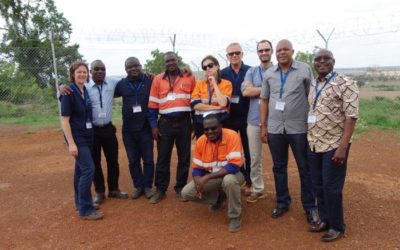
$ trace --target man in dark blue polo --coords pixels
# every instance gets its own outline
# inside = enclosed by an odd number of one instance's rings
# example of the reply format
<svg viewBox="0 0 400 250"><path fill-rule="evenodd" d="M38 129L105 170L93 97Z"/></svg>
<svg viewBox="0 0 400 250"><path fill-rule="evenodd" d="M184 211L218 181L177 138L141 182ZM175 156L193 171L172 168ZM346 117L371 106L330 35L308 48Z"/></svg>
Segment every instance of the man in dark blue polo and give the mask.
<svg viewBox="0 0 400 250"><path fill-rule="evenodd" d="M250 195L251 191L250 189L251 185L250 172L251 162L247 132L247 118L249 107L249 98L242 95L241 88L246 73L250 66L244 64L242 60L243 56L243 52L239 43L230 43L226 50L227 54L226 55L230 63L229 67L227 67L221 70L221 78L231 81L233 87L232 90L232 94L229 117L229 122L227 123L227 127L239 133L242 141L245 158L245 165L244 172L247 188L246 195Z"/></svg>
<svg viewBox="0 0 400 250"><path fill-rule="evenodd" d="M132 199L138 199L143 193L147 199L153 195L151 190L154 176L153 144L152 131L148 119L148 104L152 80L142 73L142 67L138 59L134 57L128 57L125 62L125 69L128 76L120 80L117 84L115 91L115 97L122 96L123 101L122 110L123 123L122 130L123 139L129 162L129 168L133 183L136 189L132 194ZM143 170L141 166L141 160L143 160Z"/></svg>

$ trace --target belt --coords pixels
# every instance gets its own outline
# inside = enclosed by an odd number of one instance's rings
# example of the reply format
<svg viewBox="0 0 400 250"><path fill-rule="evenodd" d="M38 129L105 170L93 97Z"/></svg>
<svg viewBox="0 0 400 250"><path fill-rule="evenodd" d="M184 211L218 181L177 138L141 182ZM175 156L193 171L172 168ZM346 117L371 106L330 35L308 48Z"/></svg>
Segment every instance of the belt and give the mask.
<svg viewBox="0 0 400 250"><path fill-rule="evenodd" d="M109 122L109 123L101 125L94 125L93 123L93 127L96 128L104 128L110 126L112 126L112 122Z"/></svg>
<svg viewBox="0 0 400 250"><path fill-rule="evenodd" d="M170 117L163 115L161 115L160 119L166 120L170 122L179 122L186 119L190 118L190 114L186 114L180 117Z"/></svg>

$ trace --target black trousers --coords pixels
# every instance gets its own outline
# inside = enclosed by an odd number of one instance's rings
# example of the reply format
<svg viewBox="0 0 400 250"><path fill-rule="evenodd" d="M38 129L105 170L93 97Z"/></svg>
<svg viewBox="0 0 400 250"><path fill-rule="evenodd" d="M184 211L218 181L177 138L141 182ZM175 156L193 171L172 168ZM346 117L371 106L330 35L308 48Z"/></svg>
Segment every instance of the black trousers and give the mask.
<svg viewBox="0 0 400 250"><path fill-rule="evenodd" d="M245 159L245 164L244 168L242 172L245 178L246 183L249 185L251 184L250 174L251 166L251 162L247 132L247 120L243 121L232 121L232 119L230 119L226 126L226 128L232 129L240 134L241 140L242 142Z"/></svg>
<svg viewBox="0 0 400 250"><path fill-rule="evenodd" d="M103 127L93 126L94 132L94 137L92 155L95 166L95 172L93 181L94 183L96 193L105 193L105 188L104 177L101 164L101 150L103 149L107 164L107 178L108 188L109 192L119 190L118 181L119 175L118 152L118 143L116 135L116 127L111 123Z"/></svg>
<svg viewBox="0 0 400 250"><path fill-rule="evenodd" d="M161 117L159 120L158 125L161 136L157 144L158 153L156 166L155 185L159 191L165 192L169 186L170 178L170 167L172 151L175 143L178 158L175 190L177 193L186 185L190 166L191 138L191 120L189 115L183 118L177 119L168 119Z"/></svg>

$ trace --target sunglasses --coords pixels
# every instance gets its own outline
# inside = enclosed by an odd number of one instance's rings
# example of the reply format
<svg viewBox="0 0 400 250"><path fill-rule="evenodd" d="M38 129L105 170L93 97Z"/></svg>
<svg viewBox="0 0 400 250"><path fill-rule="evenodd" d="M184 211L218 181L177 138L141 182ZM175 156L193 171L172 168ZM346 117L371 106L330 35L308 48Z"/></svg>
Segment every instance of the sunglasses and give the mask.
<svg viewBox="0 0 400 250"><path fill-rule="evenodd" d="M314 61L319 62L324 61L328 61L334 58L330 57L331 56L318 56L320 57L316 57L315 56Z"/></svg>
<svg viewBox="0 0 400 250"><path fill-rule="evenodd" d="M104 67L94 67L93 70L96 71L106 71L106 68Z"/></svg>
<svg viewBox="0 0 400 250"><path fill-rule="evenodd" d="M218 126L214 126L216 127L212 127L204 128L205 133L207 131L216 131L218 128Z"/></svg>
<svg viewBox="0 0 400 250"><path fill-rule="evenodd" d="M258 53L261 53L266 52L267 53L271 51L271 49L260 49L259 48Z"/></svg>
<svg viewBox="0 0 400 250"><path fill-rule="evenodd" d="M231 57L235 55L237 56L241 55L242 52L240 51L235 51L237 52L231 52L226 54Z"/></svg>
<svg viewBox="0 0 400 250"><path fill-rule="evenodd" d="M210 63L206 65L203 65L202 67L203 71L207 71L205 70L209 69L213 68L215 64L214 63Z"/></svg>

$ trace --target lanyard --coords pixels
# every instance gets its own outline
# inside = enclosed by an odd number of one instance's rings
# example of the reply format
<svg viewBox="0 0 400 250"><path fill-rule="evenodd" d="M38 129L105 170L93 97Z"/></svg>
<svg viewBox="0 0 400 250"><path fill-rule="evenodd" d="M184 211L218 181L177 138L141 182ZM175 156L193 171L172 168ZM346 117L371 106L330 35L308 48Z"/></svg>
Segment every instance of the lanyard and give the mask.
<svg viewBox="0 0 400 250"><path fill-rule="evenodd" d="M80 89L79 89L75 83L72 83L71 88L75 91L79 93L83 100L84 105L85 109L85 115L87 115L88 117L87 121L88 120L90 119L89 114L88 116L89 112L89 103L88 105L89 99L88 93L85 88L84 86L83 90L84 88L84 93L82 98L82 93Z"/></svg>
<svg viewBox="0 0 400 250"><path fill-rule="evenodd" d="M233 80L232 84L233 82L233 91L232 95L235 95L236 93L237 84L241 74L240 68L238 73L237 75L231 67L231 71L230 72Z"/></svg>
<svg viewBox="0 0 400 250"><path fill-rule="evenodd" d="M209 100L209 105L211 105L213 95L214 91L214 89L211 89L211 83L208 83L207 88L208 86Z"/></svg>
<svg viewBox="0 0 400 250"><path fill-rule="evenodd" d="M100 106L102 110L103 106L102 95L103 84L104 83L100 84L100 88L96 83L96 88L98 89L100 101Z"/></svg>
<svg viewBox="0 0 400 250"><path fill-rule="evenodd" d="M289 74L290 70L288 69L289 70L285 73L284 74L280 68L279 72L280 70L280 81L281 83L280 88L280 92L279 96L281 100L282 99L283 91L283 89L286 83L286 80Z"/></svg>
<svg viewBox="0 0 400 250"><path fill-rule="evenodd" d="M129 80L128 85L131 88L135 94L136 102L136 106L138 103L138 93L139 93L141 88L144 84L143 85L144 79L143 74L139 82L137 83L136 84L132 82L132 84Z"/></svg>
<svg viewBox="0 0 400 250"><path fill-rule="evenodd" d="M258 70L259 68L258 72L259 70L259 75L261 80L261 84L263 82L263 78L261 66L259 66Z"/></svg>
<svg viewBox="0 0 400 250"><path fill-rule="evenodd" d="M316 82L315 91L316 94L315 99L313 105L313 110L315 110L317 101L320 96L322 92L322 91L327 84L333 79L334 76L335 78L336 72L333 72L329 78L327 79L326 80L324 84L321 88L321 89L318 90L318 82Z"/></svg>

